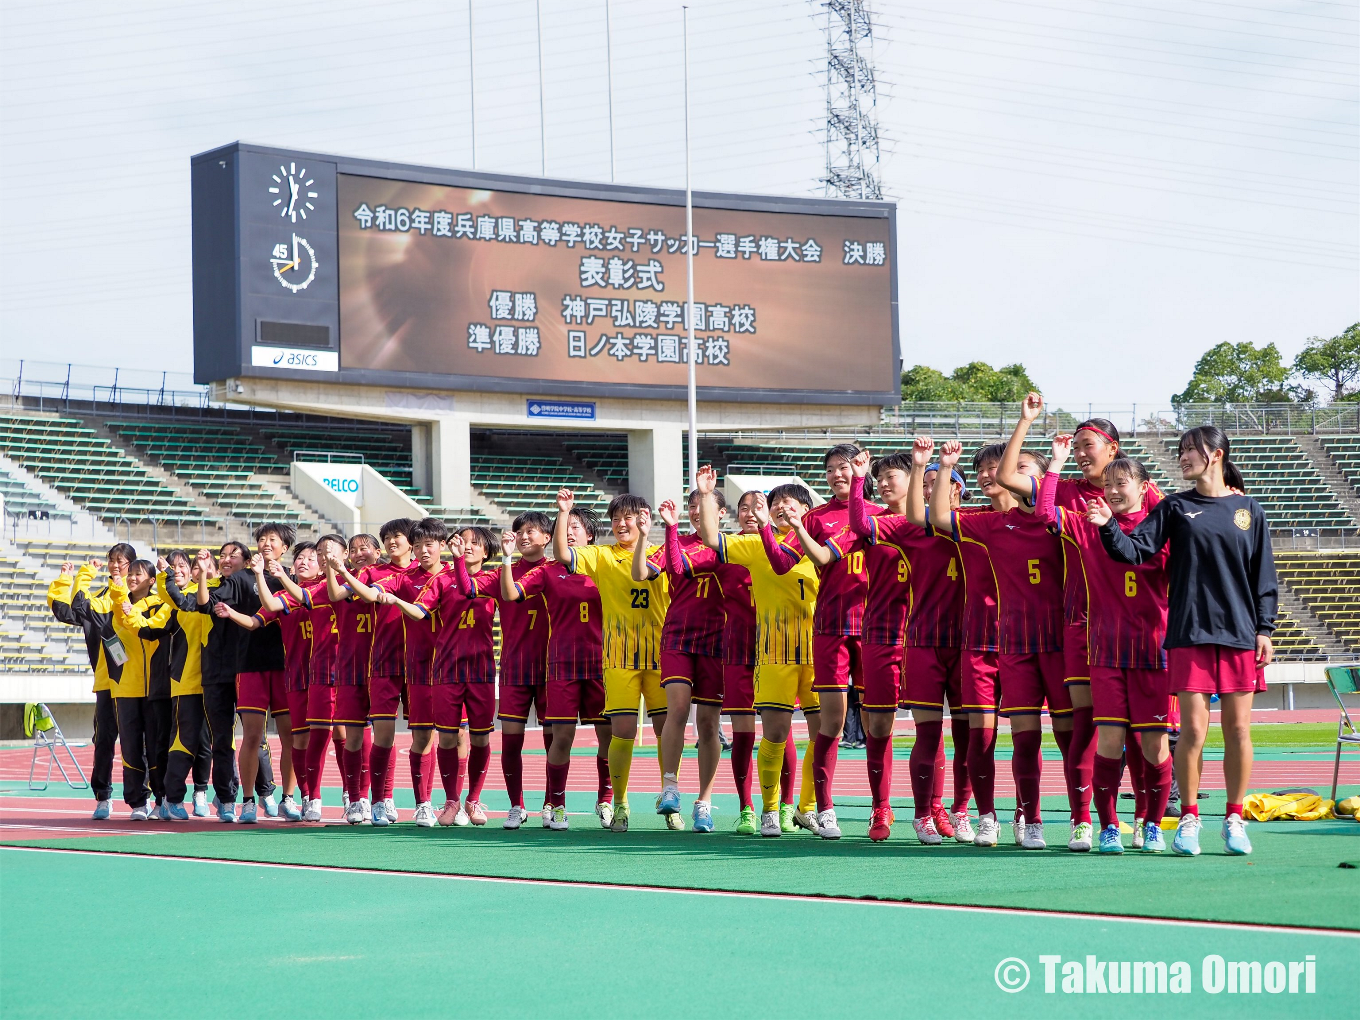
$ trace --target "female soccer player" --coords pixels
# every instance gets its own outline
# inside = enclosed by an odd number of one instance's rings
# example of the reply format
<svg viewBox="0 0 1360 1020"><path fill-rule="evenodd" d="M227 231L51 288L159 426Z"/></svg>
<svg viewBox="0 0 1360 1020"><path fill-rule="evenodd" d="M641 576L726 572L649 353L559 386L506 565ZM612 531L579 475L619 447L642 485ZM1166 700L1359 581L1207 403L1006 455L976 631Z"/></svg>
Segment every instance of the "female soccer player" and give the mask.
<svg viewBox="0 0 1360 1020"><path fill-rule="evenodd" d="M112 691L117 711L124 800L132 809L131 820L146 820L151 812L147 804L150 767L147 754L147 690L152 663L159 641L142 641L139 630L152 623L147 614L152 614L163 605L153 589L155 573L154 566L146 560L137 559L132 562L123 576L110 575L109 595L113 610L112 621L115 634L125 656L119 676L114 679ZM158 624L169 615L165 612Z"/></svg>
<svg viewBox="0 0 1360 1020"><path fill-rule="evenodd" d="M1172 690L1179 695L1182 733L1176 749L1175 766L1182 799L1182 814L1172 850L1185 855L1198 855L1200 827L1197 802L1203 745L1209 721L1211 696L1219 695L1224 744L1224 769L1228 801L1222 834L1228 854L1250 854L1251 846L1241 812L1251 773L1250 711L1254 692L1265 689L1264 669L1272 659L1278 591L1267 521L1259 504L1245 494L1241 472L1231 463L1229 439L1216 426L1201 426L1183 433L1178 447L1182 477L1194 483L1194 488L1168 496L1128 535L1118 526L1103 498L1092 501L1089 519L1101 526L1101 539L1110 555L1124 563L1141 564L1169 544L1168 629L1165 643Z"/></svg>
<svg viewBox="0 0 1360 1020"><path fill-rule="evenodd" d="M1098 734L1093 778L1094 796L1101 826L1099 845L1100 853L1123 853L1117 811L1122 754L1130 728L1140 739L1130 746L1130 759L1145 758L1146 770L1135 775L1150 774L1150 799L1141 850L1158 853L1166 849L1159 824L1170 793L1172 766L1167 740L1169 687L1162 644L1166 633L1167 598L1166 557L1163 551L1136 568L1114 561L1104 551L1098 527L1087 520L1085 514L1054 505L1061 469L1073 447L1072 435L1059 435L1052 440L1053 458L1041 485L1036 515L1058 527L1080 555L1082 572L1089 595L1088 621L1090 689ZM1105 468L1105 503L1113 510L1119 527L1127 533L1148 515L1143 503L1151 479L1141 463L1119 456Z"/></svg>

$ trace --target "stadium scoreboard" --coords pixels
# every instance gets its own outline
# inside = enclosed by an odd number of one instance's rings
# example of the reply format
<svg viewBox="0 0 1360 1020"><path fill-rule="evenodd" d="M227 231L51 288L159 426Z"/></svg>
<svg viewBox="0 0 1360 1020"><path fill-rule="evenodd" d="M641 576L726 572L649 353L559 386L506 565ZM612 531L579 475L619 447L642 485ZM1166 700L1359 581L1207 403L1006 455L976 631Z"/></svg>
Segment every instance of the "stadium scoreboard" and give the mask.
<svg viewBox="0 0 1360 1020"><path fill-rule="evenodd" d="M410 166L236 143L192 158L192 205L195 376L202 383L254 376L429 389L498 391L543 397L606 396L683 400L690 356L703 400L861 404L897 401L899 363L894 205L890 203L695 193L693 235L686 236L683 192ZM686 256L694 253L694 347L689 350Z"/></svg>

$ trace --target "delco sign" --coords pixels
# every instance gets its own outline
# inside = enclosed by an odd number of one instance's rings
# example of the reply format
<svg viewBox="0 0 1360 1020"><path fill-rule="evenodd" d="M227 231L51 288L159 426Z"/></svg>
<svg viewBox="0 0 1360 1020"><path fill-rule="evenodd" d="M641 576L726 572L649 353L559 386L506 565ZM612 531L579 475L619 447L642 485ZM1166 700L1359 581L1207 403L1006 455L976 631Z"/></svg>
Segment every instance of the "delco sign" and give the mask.
<svg viewBox="0 0 1360 1020"><path fill-rule="evenodd" d="M363 507L362 464L327 464L314 466L320 469L320 475L318 479L327 489L348 506Z"/></svg>

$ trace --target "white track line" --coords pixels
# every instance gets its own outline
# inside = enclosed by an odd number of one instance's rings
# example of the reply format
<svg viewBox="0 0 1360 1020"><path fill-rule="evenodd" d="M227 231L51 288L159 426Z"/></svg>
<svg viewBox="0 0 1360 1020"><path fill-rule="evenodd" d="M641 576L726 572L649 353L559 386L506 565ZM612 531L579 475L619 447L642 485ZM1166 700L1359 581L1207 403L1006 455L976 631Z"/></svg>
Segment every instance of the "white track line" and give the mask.
<svg viewBox="0 0 1360 1020"><path fill-rule="evenodd" d="M558 888L645 892L662 894L725 897L803 903L817 903L1009 915L1062 917L1068 919L1236 930L1248 930L1289 934L1308 934L1360 939L1360 933L1337 929L1296 927L1247 923L1134 917L1044 910L927 903L832 896L812 896L764 892L679 888L633 884L430 873L409 871L226 860L128 852L9 846L0 843L0 850L108 857L123 857L167 861L186 861L209 864L378 876L397 876L449 881L540 886Z"/></svg>

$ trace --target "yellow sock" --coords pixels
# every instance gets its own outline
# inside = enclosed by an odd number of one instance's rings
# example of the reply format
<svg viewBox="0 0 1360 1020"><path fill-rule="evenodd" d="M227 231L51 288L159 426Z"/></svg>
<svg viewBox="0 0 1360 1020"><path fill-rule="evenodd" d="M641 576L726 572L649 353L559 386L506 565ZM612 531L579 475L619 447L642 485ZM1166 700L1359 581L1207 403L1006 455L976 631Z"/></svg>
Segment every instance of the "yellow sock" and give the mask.
<svg viewBox="0 0 1360 1020"><path fill-rule="evenodd" d="M816 800L813 776L813 763L815 740L815 735L811 735L806 748L802 764L801 784L798 805L799 810L804 813L811 813L815 811Z"/></svg>
<svg viewBox="0 0 1360 1020"><path fill-rule="evenodd" d="M777 811L779 806L780 782L786 742L773 742L767 738L762 738L757 751L757 768L761 791L763 811Z"/></svg>
<svg viewBox="0 0 1360 1020"><path fill-rule="evenodd" d="M628 806L627 789L633 755L633 739L611 736L608 754L609 767L615 805Z"/></svg>

